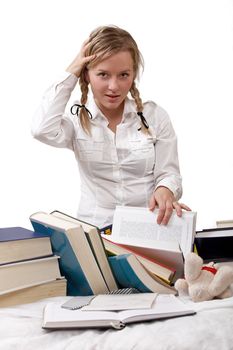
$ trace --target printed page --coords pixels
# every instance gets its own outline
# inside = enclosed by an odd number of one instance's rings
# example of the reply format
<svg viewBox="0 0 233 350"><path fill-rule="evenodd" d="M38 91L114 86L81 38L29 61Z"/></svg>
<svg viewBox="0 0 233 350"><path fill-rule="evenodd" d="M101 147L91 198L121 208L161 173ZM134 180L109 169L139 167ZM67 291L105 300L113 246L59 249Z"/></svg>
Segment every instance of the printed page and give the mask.
<svg viewBox="0 0 233 350"><path fill-rule="evenodd" d="M158 209L152 212L147 208L130 207L122 206L117 206L114 214L113 229L111 239L119 243L126 244L131 242L135 244L145 242L150 244L153 242L159 243L160 242L178 242L184 254L191 251L193 242L194 224L194 219L195 213L191 212L183 212L181 219L174 212L167 226L157 224Z"/></svg>

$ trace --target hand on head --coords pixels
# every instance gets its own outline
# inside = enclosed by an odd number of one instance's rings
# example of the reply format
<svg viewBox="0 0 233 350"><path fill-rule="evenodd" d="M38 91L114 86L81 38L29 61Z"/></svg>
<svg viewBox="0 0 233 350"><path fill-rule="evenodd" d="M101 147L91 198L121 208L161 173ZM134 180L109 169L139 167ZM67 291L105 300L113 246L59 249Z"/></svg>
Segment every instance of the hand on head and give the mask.
<svg viewBox="0 0 233 350"><path fill-rule="evenodd" d="M89 39L88 39L84 41L78 54L72 62L67 68L66 71L70 72L70 73L74 74L78 77L80 76L81 72L85 65L89 63L91 61L96 58L96 55L85 56L85 53L87 49L90 44Z"/></svg>
<svg viewBox="0 0 233 350"><path fill-rule="evenodd" d="M157 223L160 224L166 225L168 223L173 211L173 209L175 209L178 216L181 217L182 215L182 209L189 211L191 210L188 206L182 203L178 203L175 198L173 193L167 188L162 186L159 186L153 193L150 199L149 204L149 208L152 212L156 207L158 207L159 211L157 219Z"/></svg>

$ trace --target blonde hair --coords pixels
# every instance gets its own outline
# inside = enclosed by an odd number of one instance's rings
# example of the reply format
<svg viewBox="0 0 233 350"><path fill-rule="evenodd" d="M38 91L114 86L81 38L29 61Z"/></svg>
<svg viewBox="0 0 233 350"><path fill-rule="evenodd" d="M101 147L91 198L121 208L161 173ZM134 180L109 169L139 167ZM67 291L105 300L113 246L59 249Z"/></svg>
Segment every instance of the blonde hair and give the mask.
<svg viewBox="0 0 233 350"><path fill-rule="evenodd" d="M139 75L140 67L142 70L144 65L143 58L138 48L137 44L131 35L126 31L116 26L103 26L99 27L92 32L89 37L89 44L88 48L85 53L85 56L88 56L96 54L97 56L94 60L90 62L87 66L83 68L79 78L79 83L81 91L81 100L80 98L81 105L85 105L87 102L89 89L88 87L88 83L86 80L86 70L90 67L92 67L100 62L104 59L108 57L121 51L129 51L132 57L133 61L133 66L135 78ZM143 107L142 101L140 97L140 94L136 86L135 79L130 89L131 96L135 100L137 111L142 113ZM82 126L85 131L90 134L90 123L88 111L84 108L81 108L79 113L80 117L80 121ZM142 129L145 129L145 127L142 123Z"/></svg>

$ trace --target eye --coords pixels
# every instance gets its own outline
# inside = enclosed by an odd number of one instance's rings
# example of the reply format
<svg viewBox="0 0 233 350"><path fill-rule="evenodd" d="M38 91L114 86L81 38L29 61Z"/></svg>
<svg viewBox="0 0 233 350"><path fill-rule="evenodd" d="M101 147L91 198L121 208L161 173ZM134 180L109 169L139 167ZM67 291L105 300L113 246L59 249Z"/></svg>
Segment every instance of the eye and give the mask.
<svg viewBox="0 0 233 350"><path fill-rule="evenodd" d="M123 77L128 77L129 75L129 73L125 72L120 75Z"/></svg>
<svg viewBox="0 0 233 350"><path fill-rule="evenodd" d="M96 75L104 78L108 77L107 76L107 73L105 72L100 72Z"/></svg>

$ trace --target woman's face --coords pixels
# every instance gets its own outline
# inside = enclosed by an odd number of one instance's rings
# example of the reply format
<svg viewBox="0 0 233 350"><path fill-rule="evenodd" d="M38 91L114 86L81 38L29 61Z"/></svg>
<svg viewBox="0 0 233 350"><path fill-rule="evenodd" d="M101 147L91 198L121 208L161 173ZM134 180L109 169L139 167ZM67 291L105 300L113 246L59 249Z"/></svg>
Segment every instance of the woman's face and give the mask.
<svg viewBox="0 0 233 350"><path fill-rule="evenodd" d="M93 94L95 101L97 105L103 113L107 115L112 113L117 110L122 111L124 105L124 101L131 87L134 80L133 60L129 51L121 51L105 59L100 62L93 67L89 68L87 75L87 80L90 84Z"/></svg>

